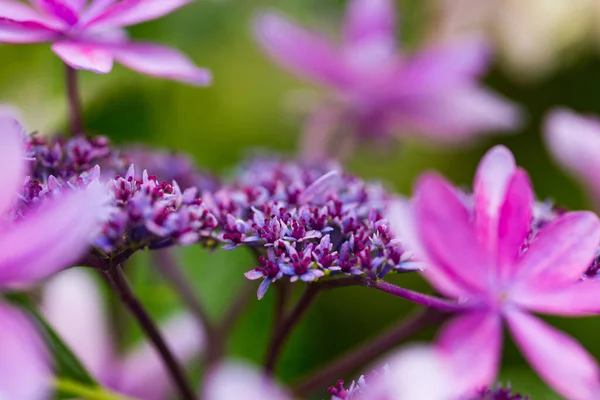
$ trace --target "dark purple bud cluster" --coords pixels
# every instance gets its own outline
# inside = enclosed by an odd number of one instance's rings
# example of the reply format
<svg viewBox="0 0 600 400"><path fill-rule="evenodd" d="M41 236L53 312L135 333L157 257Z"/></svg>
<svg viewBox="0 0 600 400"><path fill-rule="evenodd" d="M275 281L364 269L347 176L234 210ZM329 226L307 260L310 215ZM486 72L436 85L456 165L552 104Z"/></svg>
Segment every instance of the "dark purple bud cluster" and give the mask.
<svg viewBox="0 0 600 400"><path fill-rule="evenodd" d="M338 165L304 165L300 163L260 159L246 165L238 178L232 183L213 193L206 193L202 196L206 206L216 215L220 216L221 229L217 236L227 249L243 246L250 246L259 249L262 255L256 268L246 273L248 279L263 279L258 291L258 297L262 298L271 283L286 276L292 281L313 282L323 277L342 274L349 275L369 275L375 278L381 278L391 271L405 271L416 267L390 230L387 222L383 216L391 198L380 185L366 183L351 175L339 172Z"/></svg>
<svg viewBox="0 0 600 400"><path fill-rule="evenodd" d="M499 385L492 389L488 388L483 389L474 397L469 397L468 400L530 400L529 396L525 396L518 394L513 393L511 387L503 387Z"/></svg>
<svg viewBox="0 0 600 400"><path fill-rule="evenodd" d="M31 175L25 185L22 197L25 204L30 205L49 193L69 187L85 186L95 179L106 185L112 196L112 208L96 244L105 256L125 258L137 250L145 248L153 249L178 244L200 243L213 246L220 242L226 250L246 245L259 254L258 266L245 275L250 279L264 279L257 292L260 299L273 281L285 277L293 281L312 282L327 276L343 275L368 275L378 280L391 271L407 271L418 267L391 232L384 215L392 197L379 185L366 183L351 175L339 172L338 165L306 165L269 159L257 159L243 166L240 173L228 183L221 184L196 172L189 160L169 153L154 154L147 150L136 149L127 154L111 148L107 139L78 137L66 140L48 140L34 135L27 138L27 148L33 165ZM147 167L151 172L159 171L164 175L152 175L138 166ZM179 187L179 180L185 182L184 191Z"/></svg>
<svg viewBox="0 0 600 400"><path fill-rule="evenodd" d="M369 386L371 384L382 376L388 373L388 367L387 365L378 370L374 370L369 374L360 376L360 377L357 381L353 381L346 389L343 380L339 380L336 384L329 387L328 392L331 396L331 400L350 400L358 398L362 398L361 396Z"/></svg>

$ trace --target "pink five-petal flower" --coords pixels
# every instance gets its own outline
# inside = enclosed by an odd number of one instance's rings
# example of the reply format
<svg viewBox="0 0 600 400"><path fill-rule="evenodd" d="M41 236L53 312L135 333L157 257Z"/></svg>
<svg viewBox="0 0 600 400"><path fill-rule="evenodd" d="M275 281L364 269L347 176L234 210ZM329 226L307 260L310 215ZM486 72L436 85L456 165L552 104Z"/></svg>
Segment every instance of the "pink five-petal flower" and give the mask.
<svg viewBox="0 0 600 400"><path fill-rule="evenodd" d="M91 235L98 226L106 191L98 185L54 198L43 203L37 210L29 212L16 220L14 207L25 178L26 164L21 128L14 120L0 116L0 168L3 172L0 178L0 272L0 288L10 288L33 284L51 274L76 262L89 245ZM30 400L39 400L50 397L50 372L48 356L32 322L21 311L0 302L0 355L0 398Z"/></svg>
<svg viewBox="0 0 600 400"><path fill-rule="evenodd" d="M462 375L457 381L466 392L493 383L499 364L502 342L502 321L506 320L517 344L533 367L546 382L565 397L576 400L596 399L600 390L600 370L596 363L574 339L552 329L531 315L531 311L571 316L586 315L600 312L600 282L580 279L594 258L600 239L600 221L592 212L567 212L542 225L533 225L534 194L526 173L517 167L509 150L499 145L489 151L480 163L475 179L473 196L469 199L436 174L425 174L418 182L411 213L397 213L396 223L407 228L403 233L413 232L413 249L429 265L423 274L437 290L460 300L467 309L443 328L437 341L438 350Z"/></svg>
<svg viewBox="0 0 600 400"><path fill-rule="evenodd" d="M510 130L518 124L519 113L516 107L492 92L480 86L477 81L488 65L490 60L488 48L480 41L469 39L451 43L437 44L407 56L397 50L394 0L351 0L347 11L342 42L338 47L325 36L308 31L275 13L264 13L257 17L254 24L255 36L262 47L276 62L303 78L316 82L329 88L343 104L343 115L352 119L361 136L381 137L394 133L407 135L413 133L428 139L444 142L464 141L486 131Z"/></svg>
<svg viewBox="0 0 600 400"><path fill-rule="evenodd" d="M171 387L169 377L157 352L150 344L145 343L130 351L124 358L118 355L109 334L107 317L104 312L102 296L90 272L80 269L73 269L57 275L45 286L42 301L42 312L50 323L99 382L114 391L142 400L161 400L167 398ZM191 316L182 314L171 318L161 329L170 348L181 363L187 363L200 355L204 345L204 334Z"/></svg>
<svg viewBox="0 0 600 400"><path fill-rule="evenodd" d="M556 160L583 183L595 202L596 209L600 207L600 177L595 173L600 167L600 161L597 156L600 149L600 119L596 117L579 115L567 109L556 109L547 114L545 125L545 140L548 148Z"/></svg>
<svg viewBox="0 0 600 400"><path fill-rule="evenodd" d="M122 28L131 25L161 17L191 2L191 0L92 0L89 3L83 0L30 0L31 5L11 0L0 0L0 42L15 43L53 42L52 49L65 63L74 68L88 70L98 73L109 73L115 60L129 68L145 74L179 81L194 85L203 86L210 83L211 75L208 70L197 67L183 54L171 48L152 44L130 42Z"/></svg>

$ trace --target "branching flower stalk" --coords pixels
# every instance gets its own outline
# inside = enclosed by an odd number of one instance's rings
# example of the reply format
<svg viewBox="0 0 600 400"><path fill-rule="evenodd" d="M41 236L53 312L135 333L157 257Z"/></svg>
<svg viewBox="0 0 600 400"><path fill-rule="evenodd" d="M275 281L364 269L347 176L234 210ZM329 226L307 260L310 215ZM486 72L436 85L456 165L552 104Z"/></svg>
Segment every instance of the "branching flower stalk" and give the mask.
<svg viewBox="0 0 600 400"><path fill-rule="evenodd" d="M195 400L195 395L193 390L189 384L181 367L170 350L156 325L130 287L120 265L110 265L104 272L110 281L115 292L119 294L123 303L129 310L160 354L177 390L182 400Z"/></svg>

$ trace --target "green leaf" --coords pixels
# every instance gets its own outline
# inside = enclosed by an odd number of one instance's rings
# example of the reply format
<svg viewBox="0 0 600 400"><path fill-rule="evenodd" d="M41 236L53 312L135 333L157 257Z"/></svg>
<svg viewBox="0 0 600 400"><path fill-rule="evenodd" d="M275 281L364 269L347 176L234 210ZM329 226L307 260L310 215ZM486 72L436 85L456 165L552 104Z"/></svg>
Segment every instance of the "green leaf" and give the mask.
<svg viewBox="0 0 600 400"><path fill-rule="evenodd" d="M41 314L40 314L27 296L23 294L12 293L5 297L29 314L35 321L55 361L56 373L59 378L93 387L98 387L99 385L74 354L62 340Z"/></svg>
<svg viewBox="0 0 600 400"><path fill-rule="evenodd" d="M90 400L133 400L132 398L123 396L118 394L107 391L98 386L89 386L73 381L65 379L57 379L54 385L59 398L66 399L72 399L74 398Z"/></svg>

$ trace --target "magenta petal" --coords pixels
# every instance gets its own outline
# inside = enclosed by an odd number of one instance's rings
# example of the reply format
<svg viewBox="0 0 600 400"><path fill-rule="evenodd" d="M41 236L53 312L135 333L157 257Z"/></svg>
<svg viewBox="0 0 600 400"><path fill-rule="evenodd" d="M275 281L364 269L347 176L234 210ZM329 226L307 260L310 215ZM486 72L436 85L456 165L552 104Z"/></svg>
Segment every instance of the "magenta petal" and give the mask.
<svg viewBox="0 0 600 400"><path fill-rule="evenodd" d="M485 246L491 253L495 253L497 244L498 234L498 221L500 214L500 210L505 200L506 191L512 176L516 170L516 166L514 158L509 149L503 146L496 146L488 151L479 163L473 185L475 214L475 223L478 237Z"/></svg>
<svg viewBox="0 0 600 400"><path fill-rule="evenodd" d="M218 366L209 373L203 389L203 399L210 400L231 400L235 399L254 400L292 400L293 398L268 379L264 374L245 365L231 363Z"/></svg>
<svg viewBox="0 0 600 400"><path fill-rule="evenodd" d="M563 288L546 290L529 286L525 287L524 290L513 293L512 299L522 307L535 312L568 316L576 316L595 315L600 314L600 280L585 280L576 282Z"/></svg>
<svg viewBox="0 0 600 400"><path fill-rule="evenodd" d="M113 61L113 57L108 50L100 46L90 43L67 41L57 42L52 45L52 50L67 64L73 68L87 70L97 73L104 74L112 71Z"/></svg>
<svg viewBox="0 0 600 400"><path fill-rule="evenodd" d="M55 272L76 263L91 243L90 236L99 226L101 216L105 211L102 207L106 200L105 188L94 185L87 189L63 195L48 201L37 210L11 226L1 226L0 235L0 286L6 286L30 284Z"/></svg>
<svg viewBox="0 0 600 400"><path fill-rule="evenodd" d="M51 398L51 371L49 358L42 341L34 325L23 312L13 307L0 303L0 398L10 400L14 399L23 400L42 400Z"/></svg>
<svg viewBox="0 0 600 400"><path fill-rule="evenodd" d="M112 5L99 15L88 22L87 26L97 29L118 28L156 19L168 14L181 7L192 2L192 0L123 0Z"/></svg>
<svg viewBox="0 0 600 400"><path fill-rule="evenodd" d="M450 276L442 270L438 268L428 268L429 261L418 234L415 218L414 204L401 198L397 198L391 203L385 216L388 220L393 231L402 244L403 248L411 253L419 265L419 267L425 268L423 273L431 284L442 293L448 296L458 298L464 294L464 288Z"/></svg>
<svg viewBox="0 0 600 400"><path fill-rule="evenodd" d="M136 398L147 400L161 400L169 398L172 382L162 360L154 347L148 343L145 343L129 354L125 360L119 373L119 380L115 388L120 392ZM205 345L205 334L200 328L195 318L187 314L181 314L170 319L161 329L169 347L178 361L184 366L201 355Z"/></svg>
<svg viewBox="0 0 600 400"><path fill-rule="evenodd" d="M0 116L0 171L4 171L0 176L0 207L0 218L8 211L17 199L18 194L21 190L25 176L26 167L23 141L21 135L21 126L14 120L7 116Z"/></svg>
<svg viewBox="0 0 600 400"><path fill-rule="evenodd" d="M525 254L520 260L517 266L518 270L518 288L524 292L531 288L560 288L576 282L589 266L596 254L600 237L600 222L595 214L591 212L570 212L559 217L541 229Z"/></svg>
<svg viewBox="0 0 600 400"><path fill-rule="evenodd" d="M42 313L46 319L93 376L101 381L106 374L114 355L107 324L108 320L103 308L103 299L96 283L92 277L92 270L88 271L82 268L73 268L55 275L44 287L41 308Z"/></svg>
<svg viewBox="0 0 600 400"><path fill-rule="evenodd" d="M37 0L37 3L41 10L54 17L64 22L69 25L75 25L78 21L79 17L76 11L70 7L69 3L62 0Z"/></svg>
<svg viewBox="0 0 600 400"><path fill-rule="evenodd" d="M490 260L479 245L475 236L469 213L462 201L458 198L454 188L449 185L443 178L433 174L424 174L417 183L415 206L418 233L430 264L429 270L438 269L454 280L456 285L461 286L466 293L478 292L487 284Z"/></svg>
<svg viewBox="0 0 600 400"><path fill-rule="evenodd" d="M498 223L498 231L497 235L498 239L497 260L501 282L514 276L516 261L520 254L523 245L530 232L533 215L533 210L534 196L531 184L528 176L526 172L519 169L513 176L508 186L506 193L506 198L500 212L500 217Z"/></svg>
<svg viewBox="0 0 600 400"><path fill-rule="evenodd" d="M443 90L467 84L480 75L486 70L491 60L489 48L483 41L474 39L463 39L459 41L428 47L415 54L399 67L393 90L394 96L402 96L432 94L438 93Z"/></svg>
<svg viewBox="0 0 600 400"><path fill-rule="evenodd" d="M395 45L396 25L396 12L393 0L351 0L348 6L345 24L345 34L346 44L350 46L357 43L365 41L371 41L386 42L393 46Z"/></svg>
<svg viewBox="0 0 600 400"><path fill-rule="evenodd" d="M593 117L584 117L565 109L557 109L547 115L545 125L545 137L547 146L556 160L582 181L595 197L596 203L600 206L600 178L597 173L600 168L600 159L598 155L600 151L600 120Z"/></svg>
<svg viewBox="0 0 600 400"><path fill-rule="evenodd" d="M482 312L470 312L456 317L443 328L436 340L437 347L451 371L457 371L455 383L457 391L464 393L489 386L495 380L499 366L502 343L502 333L501 320L499 316Z"/></svg>
<svg viewBox="0 0 600 400"><path fill-rule="evenodd" d="M191 60L181 53L173 48L147 43L125 43L127 44L107 45L116 60L127 67L139 72L153 76L179 81L197 86L205 86L211 83L212 79L211 73L206 69L197 67Z"/></svg>
<svg viewBox="0 0 600 400"><path fill-rule="evenodd" d="M43 22L43 16L37 11L28 5L14 0L2 0L0 3L0 18L5 18L17 21L28 21Z"/></svg>
<svg viewBox="0 0 600 400"><path fill-rule="evenodd" d="M403 108L395 111L396 115L392 119L391 124L400 126L405 131L414 131L424 138L441 142L462 142L487 132L510 131L520 124L522 117L518 107L495 93L475 86L468 85L441 91L402 103Z"/></svg>
<svg viewBox="0 0 600 400"><path fill-rule="evenodd" d="M516 342L525 356L539 375L552 387L563 396L571 400L587 400L597 398L600 391L600 371L596 362L590 354L576 341L571 337L555 329L536 318L525 313L514 310L507 315L508 324Z"/></svg>
<svg viewBox="0 0 600 400"><path fill-rule="evenodd" d="M0 43L36 43L48 41L55 39L59 36L59 33L45 25L41 23L33 21L26 21L22 22L0 17Z"/></svg>
<svg viewBox="0 0 600 400"><path fill-rule="evenodd" d="M317 81L328 85L343 86L346 81L344 69L339 60L339 56L336 50L326 38L305 30L282 16L272 13L266 13L258 16L254 22L255 37L266 52L279 63L293 72L305 78Z"/></svg>

